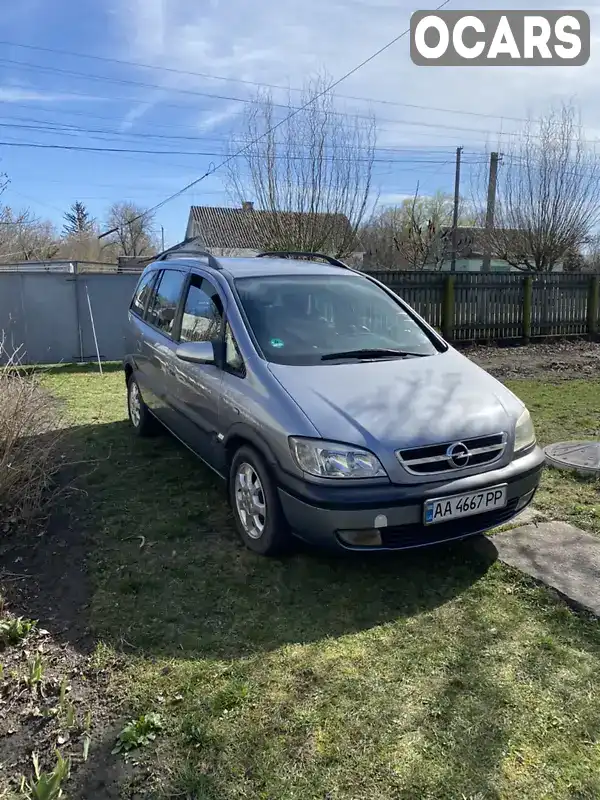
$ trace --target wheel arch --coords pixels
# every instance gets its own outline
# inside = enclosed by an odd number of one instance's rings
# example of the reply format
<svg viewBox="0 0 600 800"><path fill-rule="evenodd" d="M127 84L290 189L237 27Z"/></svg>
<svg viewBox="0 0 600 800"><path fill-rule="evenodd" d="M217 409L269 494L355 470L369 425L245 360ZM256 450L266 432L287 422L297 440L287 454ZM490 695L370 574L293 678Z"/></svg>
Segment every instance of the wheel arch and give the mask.
<svg viewBox="0 0 600 800"><path fill-rule="evenodd" d="M127 384L130 378L133 374L134 370L134 365L132 361L126 360L124 363L124 368L125 380Z"/></svg>
<svg viewBox="0 0 600 800"><path fill-rule="evenodd" d="M249 446L255 450L262 458L273 477L278 465L277 460L273 452L264 439L250 427L243 424L234 425L227 436L224 443L227 469L227 479L229 482L229 473L235 453L243 446Z"/></svg>

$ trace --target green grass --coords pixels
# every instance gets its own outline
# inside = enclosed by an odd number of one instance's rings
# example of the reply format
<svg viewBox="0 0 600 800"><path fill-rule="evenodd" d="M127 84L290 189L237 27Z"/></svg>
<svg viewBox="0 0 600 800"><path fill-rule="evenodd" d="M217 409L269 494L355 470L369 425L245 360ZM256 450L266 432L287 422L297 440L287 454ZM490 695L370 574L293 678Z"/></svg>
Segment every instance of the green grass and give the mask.
<svg viewBox="0 0 600 800"><path fill-rule="evenodd" d="M495 562L471 544L378 558L331 558L315 552L300 552L285 560L265 560L244 550L235 538L221 485L186 451L166 435L150 441L135 440L126 425L124 383L118 370L100 378L91 368L78 373L59 370L45 378L52 390L66 401L78 454L96 468L83 468L86 493L80 518L92 539L89 568L92 575L91 624L100 642L94 664L110 664L115 649L125 652L125 668L114 675L114 693L126 696L128 718L158 711L164 727L147 759L166 796L210 800L353 800L496 798L582 799L600 797L600 634L597 621L577 615L543 588ZM553 387L526 382L510 385L530 405L543 440L591 435L598 418L599 385L580 382ZM598 488L559 473L546 476L539 503L546 512L581 523L592 518ZM577 496L586 513L573 512L570 498ZM561 494L551 501L552 488Z"/></svg>
<svg viewBox="0 0 600 800"><path fill-rule="evenodd" d="M513 381L508 385L527 405L533 417L539 441L544 445L562 441L600 439L600 381L585 381L581 380L557 384L545 384L540 381ZM536 507L550 518L566 520L579 527L600 535L600 480L592 477L587 478L576 474L548 469L545 473L535 501Z"/></svg>

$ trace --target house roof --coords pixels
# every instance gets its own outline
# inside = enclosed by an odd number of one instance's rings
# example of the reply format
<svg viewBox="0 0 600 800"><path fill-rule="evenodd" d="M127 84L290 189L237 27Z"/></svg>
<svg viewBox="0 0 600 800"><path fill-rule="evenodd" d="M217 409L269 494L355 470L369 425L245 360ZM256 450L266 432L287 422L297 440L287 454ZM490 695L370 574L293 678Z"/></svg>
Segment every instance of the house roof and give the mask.
<svg viewBox="0 0 600 800"><path fill-rule="evenodd" d="M261 250L269 248L277 236L277 230L293 228L298 232L299 247L303 232L306 237L314 224L311 218L316 219L326 238L330 240L331 250L336 250L335 244L352 235L350 223L344 214L312 214L296 212L276 212L253 209L249 203L247 208L192 206L190 210L190 222L192 229L188 225L188 236L200 236L207 248L221 248ZM354 252L361 251L359 240L354 236L352 246L346 249Z"/></svg>

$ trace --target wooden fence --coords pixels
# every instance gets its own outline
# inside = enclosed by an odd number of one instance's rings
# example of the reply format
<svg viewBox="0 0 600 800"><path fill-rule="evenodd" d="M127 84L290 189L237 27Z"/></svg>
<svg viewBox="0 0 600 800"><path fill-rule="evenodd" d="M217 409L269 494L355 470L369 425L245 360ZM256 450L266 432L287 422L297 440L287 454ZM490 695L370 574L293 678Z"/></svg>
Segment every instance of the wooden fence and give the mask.
<svg viewBox="0 0 600 800"><path fill-rule="evenodd" d="M597 336L600 329L600 275L562 273L535 275L520 273L453 273L378 271L367 272L390 287L432 325L441 330L448 340L459 341L525 339L548 336Z"/></svg>

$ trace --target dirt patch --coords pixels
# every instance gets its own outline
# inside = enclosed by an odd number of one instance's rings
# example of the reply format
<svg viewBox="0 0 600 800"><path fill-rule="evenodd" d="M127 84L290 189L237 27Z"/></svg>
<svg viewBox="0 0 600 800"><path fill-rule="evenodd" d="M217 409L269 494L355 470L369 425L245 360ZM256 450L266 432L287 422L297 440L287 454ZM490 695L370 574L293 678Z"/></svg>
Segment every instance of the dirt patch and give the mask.
<svg viewBox="0 0 600 800"><path fill-rule="evenodd" d="M554 382L565 380L582 379L600 380L600 344L586 341L561 341L508 347L492 346L472 346L460 349L466 356L500 380L521 379L533 379Z"/></svg>
<svg viewBox="0 0 600 800"><path fill-rule="evenodd" d="M3 665L3 677L0 681L0 750L1 754L0 787L18 792L21 777L33 778L33 754L37 754L41 772L51 772L57 764L56 750L71 763L71 778L62 785L70 798L94 797L103 800L118 797L117 789L120 778L120 762L113 757L107 763L104 759L107 739L111 745L118 732L113 707L107 692L108 683L114 666L97 668L71 646L59 643L46 628L39 626L19 642L0 645L0 658ZM97 777L91 794L84 789L93 777ZM9 620L6 613L1 619Z"/></svg>
<svg viewBox="0 0 600 800"><path fill-rule="evenodd" d="M17 798L21 777L31 778L33 774L33 753L38 755L41 772L52 772L57 762L56 750L71 762L71 776L63 786L66 795L73 800L95 797L99 800L118 799L127 766L110 752L124 720L121 699L114 694L114 674L122 668L121 660L113 655L101 657L94 650L94 641L87 626L88 582L86 571L87 541L74 513L57 513L46 526L27 530L11 528L5 532L0 552L0 589L3 605L0 611L0 626L20 617L36 621L35 628L12 640L6 635L0 641L0 797L3 789L13 790Z"/></svg>

